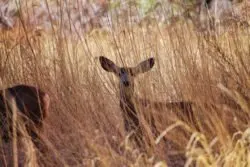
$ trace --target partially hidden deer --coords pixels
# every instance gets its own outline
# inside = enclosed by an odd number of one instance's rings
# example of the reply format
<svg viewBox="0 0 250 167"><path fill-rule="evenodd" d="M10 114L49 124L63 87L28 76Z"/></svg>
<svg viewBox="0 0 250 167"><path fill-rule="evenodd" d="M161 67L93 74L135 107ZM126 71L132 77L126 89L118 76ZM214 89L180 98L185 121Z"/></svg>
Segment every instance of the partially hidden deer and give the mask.
<svg viewBox="0 0 250 167"><path fill-rule="evenodd" d="M189 117L193 117L192 113L192 103L187 101L169 102L153 102L149 100L137 97L134 92L134 80L137 75L144 73L150 70L154 66L155 62L154 58L150 58L140 63L134 67L121 67L117 66L114 62L103 56L99 56L99 60L102 67L105 71L114 73L119 79L120 101L120 108L121 108L125 126L125 130L128 132L134 131L137 137L136 142L140 142L142 134L142 129L141 124L138 113L137 105L149 106L154 109L159 110L165 108L172 112L173 110L182 112L184 116L185 115L191 119L193 119ZM154 119L150 120L152 127L156 129ZM158 133L157 130L154 132ZM154 117L149 117L152 118Z"/></svg>
<svg viewBox="0 0 250 167"><path fill-rule="evenodd" d="M21 118L25 125L26 130L31 137L33 143L39 148L40 142L40 132L42 134L44 121L48 114L49 107L50 101L49 95L40 89L36 87L27 85L15 85L17 86L10 87L0 91L0 125L2 134L2 139L7 142L11 139L12 135L12 115L14 111L11 111L12 109L10 102L10 99L13 99L15 106L16 104L17 113Z"/></svg>

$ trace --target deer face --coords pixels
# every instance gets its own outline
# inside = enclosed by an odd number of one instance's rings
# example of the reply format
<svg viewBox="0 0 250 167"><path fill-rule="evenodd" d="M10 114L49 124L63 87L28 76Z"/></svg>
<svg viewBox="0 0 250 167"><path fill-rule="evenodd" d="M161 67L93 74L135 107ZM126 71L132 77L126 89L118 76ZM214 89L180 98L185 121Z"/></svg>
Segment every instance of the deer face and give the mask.
<svg viewBox="0 0 250 167"><path fill-rule="evenodd" d="M119 69L119 73L116 75L118 76L120 81L120 85L121 85L125 87L133 86L134 84L134 74L132 69L130 68L123 68L125 67Z"/></svg>
<svg viewBox="0 0 250 167"><path fill-rule="evenodd" d="M135 67L120 67L110 60L107 58L102 56L100 57L99 58L100 63L102 67L102 68L108 72L112 72L119 78L120 84L120 89L121 95L125 95L126 97L130 97L133 95L134 91L134 79L138 74L146 72L150 70L154 65L154 58L150 58L142 62Z"/></svg>

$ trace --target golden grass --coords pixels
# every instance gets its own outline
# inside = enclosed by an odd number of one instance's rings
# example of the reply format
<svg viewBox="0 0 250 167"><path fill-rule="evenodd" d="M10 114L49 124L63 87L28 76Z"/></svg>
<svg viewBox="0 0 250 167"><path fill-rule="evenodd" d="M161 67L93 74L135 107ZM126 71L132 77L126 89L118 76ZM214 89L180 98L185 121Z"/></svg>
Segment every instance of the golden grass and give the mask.
<svg viewBox="0 0 250 167"><path fill-rule="evenodd" d="M231 32L205 34L195 31L192 25L183 22L171 27L154 25L139 27L126 27L109 32L97 30L78 39L68 38L58 31L51 34L23 32L22 28L11 31L2 31L0 37L0 63L1 88L20 83L36 85L47 91L51 98L51 104L49 116L45 123L45 130L44 139L50 150L44 153L37 151L25 151L25 157L24 166L80 166L153 166L157 167L172 166L191 166L195 164L199 166L236 166L240 167L249 165L249 108L250 88L249 29L243 29L233 26ZM186 100L195 103L194 110L198 128L187 122L183 122L175 118L170 118L167 109L162 109L161 113L156 113L157 125L158 130L162 132L160 136L148 136L154 139L155 143L146 143L144 151L140 150L130 139L130 134L125 133L119 103L119 93L117 79L101 69L98 59L99 55L105 55L121 66L133 66L148 57L152 56L156 57L156 65L151 71L136 78L136 96L154 101L177 101ZM156 111L149 111L142 108L141 112L154 113ZM3 149L8 149L7 144L2 142ZM24 144L29 145L29 141L23 140ZM145 139L147 142L147 134L145 130ZM34 161L26 161L30 159Z"/></svg>

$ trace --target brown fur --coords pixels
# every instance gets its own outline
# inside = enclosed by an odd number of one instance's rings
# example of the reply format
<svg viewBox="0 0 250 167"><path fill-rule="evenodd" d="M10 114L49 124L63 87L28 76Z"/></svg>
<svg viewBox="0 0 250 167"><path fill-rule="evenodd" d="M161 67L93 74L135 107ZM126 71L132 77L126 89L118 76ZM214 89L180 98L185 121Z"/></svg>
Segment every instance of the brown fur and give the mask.
<svg viewBox="0 0 250 167"><path fill-rule="evenodd" d="M187 101L169 102L153 102L149 100L137 98L134 94L134 78L138 75L145 72L149 71L153 67L155 62L154 58L150 58L140 63L134 67L120 67L110 60L102 56L99 58L102 68L108 72L112 72L119 78L120 82L119 86L120 92L120 106L122 110L124 121L125 126L125 130L128 132L134 131L136 135L136 140L139 145L142 139L142 128L138 111L138 107L137 109L136 106L140 105L144 106L141 108L150 108L155 109L160 111L164 108L169 110L168 116L172 110L177 112L180 111L180 116L187 115L188 119L192 120L193 116L192 103ZM152 129L156 136L160 134L157 130L153 116L150 116L150 118L145 120L151 122Z"/></svg>
<svg viewBox="0 0 250 167"><path fill-rule="evenodd" d="M8 100L10 95L14 100L18 113L21 117L25 123L26 129L31 136L34 143L36 146L39 139L39 134L43 129L43 123L45 118L47 117L50 103L49 95L40 89L36 87L27 85L17 85L0 91L0 122L2 137L7 143L11 137L11 115L11 111Z"/></svg>

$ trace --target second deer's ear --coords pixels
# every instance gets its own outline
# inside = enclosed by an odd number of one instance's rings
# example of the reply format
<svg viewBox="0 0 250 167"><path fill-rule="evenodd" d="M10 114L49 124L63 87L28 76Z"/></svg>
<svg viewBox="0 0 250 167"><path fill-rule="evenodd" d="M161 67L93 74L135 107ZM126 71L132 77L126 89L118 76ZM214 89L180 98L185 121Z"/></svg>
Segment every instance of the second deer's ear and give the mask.
<svg viewBox="0 0 250 167"><path fill-rule="evenodd" d="M148 71L154 66L155 62L154 58L150 58L142 62L135 67L134 66L133 70L135 74L143 73Z"/></svg>
<svg viewBox="0 0 250 167"><path fill-rule="evenodd" d="M115 65L115 63L107 58L103 56L100 56L99 59L101 65L104 70L110 72L115 72L113 73L117 74L119 70L119 67Z"/></svg>

